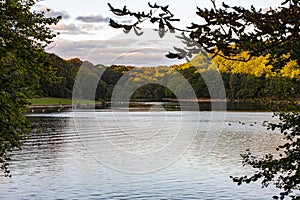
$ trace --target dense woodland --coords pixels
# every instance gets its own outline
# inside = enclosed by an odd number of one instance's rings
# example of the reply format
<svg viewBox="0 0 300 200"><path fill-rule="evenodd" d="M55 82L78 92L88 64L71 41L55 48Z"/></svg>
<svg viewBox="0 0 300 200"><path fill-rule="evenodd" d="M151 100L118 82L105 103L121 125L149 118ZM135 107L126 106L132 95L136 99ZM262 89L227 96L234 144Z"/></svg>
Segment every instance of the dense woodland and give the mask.
<svg viewBox="0 0 300 200"><path fill-rule="evenodd" d="M210 82L210 85L214 85L217 89L220 84L211 72L217 68L221 74L224 84L227 98L237 100L248 100L268 98L278 98L278 90L290 95L295 94L300 94L300 70L297 66L296 62L289 62L281 71L279 76L272 70L272 66L267 65L267 58L262 56L253 58L248 62L239 62L218 57L214 58L214 65L201 62L201 58L198 58L196 67L193 66L192 62L186 62L185 64L170 66L144 67L122 66L112 66L108 67L101 65L83 64L83 61L77 58L65 60L53 54L49 54L49 58L57 70L57 74L61 80L51 84L41 82L41 88L39 95L45 97L54 97L71 98L74 83L79 69L84 70L84 75L81 80L87 82L96 80L101 76L95 96L96 100L100 99L109 100L111 97L113 89L123 75L128 74L126 84L133 85L139 83L145 84L135 91L131 100L142 101L160 101L164 98L176 98L174 93L179 94L187 89L179 78L177 71L186 78L193 88L195 93L198 98L210 98L209 91L203 79L205 75ZM89 87L82 90L81 98L91 99L90 94L95 92L89 92ZM165 82L165 86L160 85L155 83L158 79ZM243 53L239 56L247 56L247 53ZM171 91L167 88L175 88L175 91ZM281 84L281 88L277 87Z"/></svg>

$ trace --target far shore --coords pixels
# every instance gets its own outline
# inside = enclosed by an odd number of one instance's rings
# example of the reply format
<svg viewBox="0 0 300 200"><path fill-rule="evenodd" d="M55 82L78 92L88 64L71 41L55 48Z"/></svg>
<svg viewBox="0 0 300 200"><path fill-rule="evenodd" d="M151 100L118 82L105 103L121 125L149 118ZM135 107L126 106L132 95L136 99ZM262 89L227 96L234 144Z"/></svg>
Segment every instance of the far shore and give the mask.
<svg viewBox="0 0 300 200"><path fill-rule="evenodd" d="M183 99L167 98L163 98L162 101L175 102L205 102L205 103L208 102L248 102L261 101L258 99L245 99L241 100L237 99L215 99L205 98L189 99Z"/></svg>
<svg viewBox="0 0 300 200"><path fill-rule="evenodd" d="M36 98L32 100L30 105L28 105L28 113L43 113L56 112L67 111L73 109L102 109L109 108L112 102L106 102L103 100L99 101L83 100L77 100L58 98L46 97L48 98ZM164 98L159 102L165 102L176 103L183 102L190 103L194 102L203 103L222 102L231 103L252 103L262 105L264 101L263 99L245 99L241 100L223 99L211 99L207 98L189 99ZM146 104L148 105L156 101L148 101L140 100L138 101L132 101L131 104L139 104L141 105ZM115 102L118 103L123 103L121 102ZM297 102L300 104L300 101Z"/></svg>
<svg viewBox="0 0 300 200"><path fill-rule="evenodd" d="M102 100L96 101L89 100L83 99L78 99L62 98L44 97L42 98L35 98L31 100L30 101L31 105L28 105L29 112L35 113L35 112L39 113L50 112L58 112L73 109L93 109L93 108L97 109L101 109L106 108L106 102Z"/></svg>

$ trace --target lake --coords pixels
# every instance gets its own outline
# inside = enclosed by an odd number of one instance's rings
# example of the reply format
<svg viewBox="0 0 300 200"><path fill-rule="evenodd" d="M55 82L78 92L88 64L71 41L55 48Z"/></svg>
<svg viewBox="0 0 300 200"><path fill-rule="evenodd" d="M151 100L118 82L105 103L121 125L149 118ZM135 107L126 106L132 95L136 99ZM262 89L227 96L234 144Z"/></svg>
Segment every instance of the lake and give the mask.
<svg viewBox="0 0 300 200"><path fill-rule="evenodd" d="M240 154L249 148L256 155L262 155L266 153L276 153L275 147L282 143L282 135L267 130L262 124L265 120L276 121L269 112L216 112L204 111L198 112L180 111L164 112L157 111L149 112L144 111L136 112L109 112L105 110L94 112L90 111L35 114L28 115L30 119L44 128L40 134L32 134L25 143L21 151L13 151L11 164L12 178L0 177L0 189L1 199L9 200L22 199L271 199L276 189L271 187L262 189L259 183L238 186L228 177L243 175L251 173L252 169L248 167L242 167Z"/></svg>

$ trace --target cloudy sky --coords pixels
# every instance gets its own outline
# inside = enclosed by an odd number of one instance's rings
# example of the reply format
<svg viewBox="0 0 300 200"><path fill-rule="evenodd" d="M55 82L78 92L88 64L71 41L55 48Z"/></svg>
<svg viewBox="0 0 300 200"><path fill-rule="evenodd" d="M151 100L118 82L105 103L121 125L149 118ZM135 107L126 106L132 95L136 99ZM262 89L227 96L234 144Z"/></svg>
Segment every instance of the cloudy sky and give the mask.
<svg viewBox="0 0 300 200"><path fill-rule="evenodd" d="M147 23L143 24L145 32L142 36L138 37L134 33L124 34L121 29L114 29L108 26L109 19L112 18L120 22L130 23L131 18L118 18L110 12L107 3L111 3L114 7L121 8L126 5L128 9L136 11L145 10L149 10L148 1L154 4L156 2L160 5L169 5L170 10L172 11L176 18L180 18L181 21L176 23L176 25L183 28L193 22L200 21L196 14L196 7L207 8L211 7L210 0L189 0L185 1L163 0L158 0L154 1L150 0L112 0L108 1L98 0L45 0L39 2L36 9L39 10L51 9L47 16L62 16L62 20L57 25L53 27L53 30L61 34L55 38L53 43L47 48L47 51L52 52L66 59L77 57L83 60L87 60L95 64L102 64L106 65L117 64L121 64L145 66L167 65L181 63L184 61L166 59L164 55L169 51L172 51L173 46L177 47L181 45L174 34L168 34L162 40L151 28L156 28ZM257 8L261 8L265 9L271 6L274 7L280 5L281 0L226 0L226 4L231 5L239 5L249 7L253 5ZM219 6L223 0L216 0Z"/></svg>

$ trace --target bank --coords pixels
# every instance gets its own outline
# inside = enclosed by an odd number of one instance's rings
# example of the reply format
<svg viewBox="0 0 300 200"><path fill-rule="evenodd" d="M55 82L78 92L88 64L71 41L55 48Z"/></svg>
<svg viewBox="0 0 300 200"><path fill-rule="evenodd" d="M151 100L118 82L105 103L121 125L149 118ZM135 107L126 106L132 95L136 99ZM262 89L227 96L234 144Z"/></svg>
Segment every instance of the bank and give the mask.
<svg viewBox="0 0 300 200"><path fill-rule="evenodd" d="M95 101L83 99L76 99L58 98L48 97L45 97L41 98L36 98L29 100L30 104L28 106L28 112L31 113L41 113L58 112L65 111L73 109L102 109L106 108L106 101L102 100Z"/></svg>

